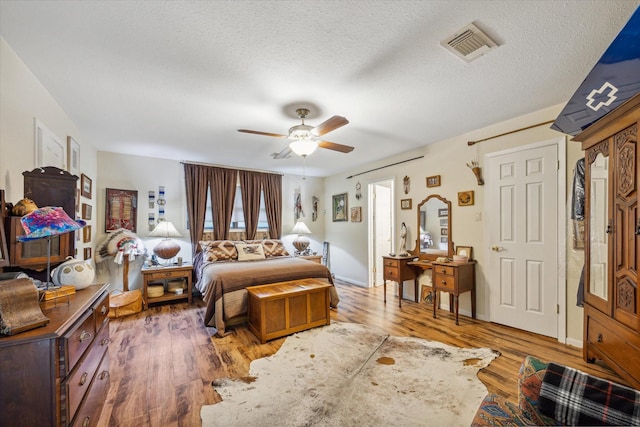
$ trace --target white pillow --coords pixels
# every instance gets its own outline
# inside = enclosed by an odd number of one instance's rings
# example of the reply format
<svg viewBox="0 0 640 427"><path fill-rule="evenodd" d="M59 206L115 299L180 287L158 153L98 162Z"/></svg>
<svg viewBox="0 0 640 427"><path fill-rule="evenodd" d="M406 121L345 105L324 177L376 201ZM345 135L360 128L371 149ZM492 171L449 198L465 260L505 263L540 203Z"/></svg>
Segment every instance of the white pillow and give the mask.
<svg viewBox="0 0 640 427"><path fill-rule="evenodd" d="M262 244L254 244L240 243L236 243L236 247L238 254L238 261L243 261L260 260L266 258Z"/></svg>

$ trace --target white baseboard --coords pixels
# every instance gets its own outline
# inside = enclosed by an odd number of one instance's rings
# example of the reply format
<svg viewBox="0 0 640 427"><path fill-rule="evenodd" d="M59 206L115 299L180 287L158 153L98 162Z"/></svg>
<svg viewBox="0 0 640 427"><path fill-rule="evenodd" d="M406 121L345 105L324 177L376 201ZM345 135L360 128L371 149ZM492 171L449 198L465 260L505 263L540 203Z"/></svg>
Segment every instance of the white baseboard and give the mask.
<svg viewBox="0 0 640 427"><path fill-rule="evenodd" d="M566 344L575 347L579 348L583 348L583 342L582 340L578 340L571 338L567 337L566 340Z"/></svg>
<svg viewBox="0 0 640 427"><path fill-rule="evenodd" d="M368 288L369 287L367 283L363 282L355 281L351 279L340 276L335 275L334 278L347 283L353 285L361 287Z"/></svg>

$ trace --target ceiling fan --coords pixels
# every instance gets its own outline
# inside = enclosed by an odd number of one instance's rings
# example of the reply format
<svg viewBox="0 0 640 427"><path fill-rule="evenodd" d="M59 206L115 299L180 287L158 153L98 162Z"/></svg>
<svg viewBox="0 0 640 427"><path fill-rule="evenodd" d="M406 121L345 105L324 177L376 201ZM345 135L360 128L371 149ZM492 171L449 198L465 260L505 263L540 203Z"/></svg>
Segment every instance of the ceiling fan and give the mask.
<svg viewBox="0 0 640 427"><path fill-rule="evenodd" d="M333 150L344 153L348 153L354 150L354 147L321 140L320 137L349 123L347 119L341 116L334 116L319 125L315 127L305 124L305 119L309 116L310 110L303 108L298 108L296 112L302 123L298 125L291 127L287 135L243 129L238 129L239 132L268 136L278 138L287 138L292 141L288 146L280 152L272 154L274 159L280 159L289 157L292 152L304 157L314 152L317 147Z"/></svg>

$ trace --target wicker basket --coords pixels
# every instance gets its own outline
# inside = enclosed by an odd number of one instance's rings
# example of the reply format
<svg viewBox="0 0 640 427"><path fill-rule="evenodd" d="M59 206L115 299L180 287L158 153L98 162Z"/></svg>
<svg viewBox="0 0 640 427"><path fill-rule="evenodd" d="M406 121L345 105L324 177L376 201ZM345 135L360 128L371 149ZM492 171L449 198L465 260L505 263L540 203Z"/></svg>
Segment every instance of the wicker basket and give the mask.
<svg viewBox="0 0 640 427"><path fill-rule="evenodd" d="M169 280L167 286L167 292L175 294L184 292L185 286L185 280L183 279L177 279L175 280Z"/></svg>
<svg viewBox="0 0 640 427"><path fill-rule="evenodd" d="M148 287L147 293L149 298L153 298L160 297L164 295L164 285L162 284L150 284Z"/></svg>

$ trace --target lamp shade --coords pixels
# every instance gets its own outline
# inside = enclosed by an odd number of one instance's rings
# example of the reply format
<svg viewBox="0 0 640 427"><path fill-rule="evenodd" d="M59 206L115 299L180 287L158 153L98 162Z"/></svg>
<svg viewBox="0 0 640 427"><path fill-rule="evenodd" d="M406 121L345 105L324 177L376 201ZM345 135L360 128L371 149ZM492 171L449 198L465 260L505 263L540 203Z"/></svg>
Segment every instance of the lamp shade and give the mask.
<svg viewBox="0 0 640 427"><path fill-rule="evenodd" d="M61 207L53 207L49 206L40 208L26 215L21 218L21 225L25 231L25 235L16 237L18 241L23 242L55 236L63 234L83 228L87 223L82 220L73 220L68 215Z"/></svg>
<svg viewBox="0 0 640 427"><path fill-rule="evenodd" d="M149 235L149 237L162 237L166 238L173 237L181 237L180 234L170 221L161 221L152 231Z"/></svg>
<svg viewBox="0 0 640 427"><path fill-rule="evenodd" d="M311 234L311 232L304 222L300 220L298 221L297 221L291 232L291 234Z"/></svg>

